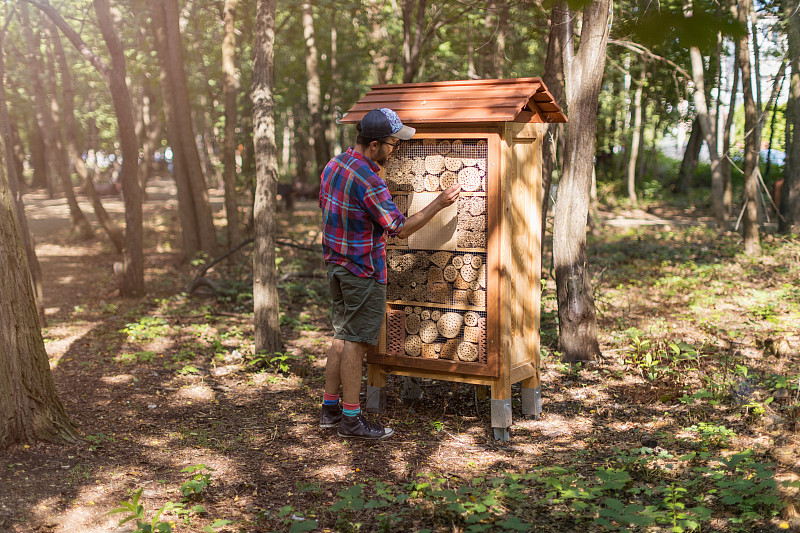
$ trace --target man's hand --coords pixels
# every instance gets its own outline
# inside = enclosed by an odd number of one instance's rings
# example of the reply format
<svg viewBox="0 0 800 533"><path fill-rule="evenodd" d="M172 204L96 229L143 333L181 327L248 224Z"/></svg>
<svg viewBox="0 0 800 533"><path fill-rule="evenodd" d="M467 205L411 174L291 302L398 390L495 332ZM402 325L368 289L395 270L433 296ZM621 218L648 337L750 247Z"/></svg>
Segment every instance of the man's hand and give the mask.
<svg viewBox="0 0 800 533"><path fill-rule="evenodd" d="M436 199L437 204L440 210L451 205L458 199L461 189L461 185L457 183L444 190Z"/></svg>

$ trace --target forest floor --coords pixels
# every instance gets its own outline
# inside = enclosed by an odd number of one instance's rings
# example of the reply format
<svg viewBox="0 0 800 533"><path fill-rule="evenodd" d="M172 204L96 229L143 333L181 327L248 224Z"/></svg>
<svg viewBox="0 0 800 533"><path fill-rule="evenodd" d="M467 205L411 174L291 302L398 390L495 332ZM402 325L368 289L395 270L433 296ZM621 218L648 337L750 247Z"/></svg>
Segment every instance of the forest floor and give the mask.
<svg viewBox="0 0 800 533"><path fill-rule="evenodd" d="M270 358L254 355L248 247L238 262L210 271L218 289L213 295L185 293L197 270L180 260L178 222L172 182L152 181L145 206L146 297L120 300L115 290L112 264L120 259L100 233L95 241L79 242L71 237L64 202L35 192L25 198L43 272L47 321L43 334L56 387L83 440L77 443L18 445L0 454L0 532L107 532L136 530L137 519L117 526L128 514L107 514L124 502L154 531L609 531L800 531L800 400L800 238L765 234L763 257L746 258L739 235L713 231L700 211L664 206L629 212L604 212L589 246L602 359L590 365L567 365L558 361L555 290L546 257L542 315L542 416L527 420L520 412L518 384L513 388L513 425L509 442L494 441L486 390L472 385L422 380L422 399L401 401L399 378L389 377L387 411L376 417L396 430L395 437L376 443L347 441L317 426L324 379L325 352L331 340L324 270L318 250L318 211L315 201L299 202L293 213L280 215L281 240L300 246L281 246L279 267L284 353ZM106 206L119 219L123 210L119 199L106 199ZM220 195L211 194L219 218Z"/></svg>

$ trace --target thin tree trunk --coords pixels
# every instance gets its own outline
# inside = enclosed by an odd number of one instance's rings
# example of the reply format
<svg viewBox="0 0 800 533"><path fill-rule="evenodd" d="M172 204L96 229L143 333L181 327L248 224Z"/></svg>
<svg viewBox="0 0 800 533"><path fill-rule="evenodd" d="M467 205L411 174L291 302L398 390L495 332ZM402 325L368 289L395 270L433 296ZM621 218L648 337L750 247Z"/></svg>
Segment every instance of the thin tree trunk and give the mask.
<svg viewBox="0 0 800 533"><path fill-rule="evenodd" d="M6 155L5 139L3 134L0 138L0 219L0 240L4 245L0 247L0 285L0 451L15 443L32 443L39 440L77 442L79 437L58 396L50 371L48 358L41 333L25 250L16 223L5 163Z"/></svg>
<svg viewBox="0 0 800 533"><path fill-rule="evenodd" d="M11 202L13 206L18 230L25 252L39 320L42 326L46 326L46 318L43 293L42 274L41 266L36 255L34 242L30 233L25 212L21 184L21 175L17 166L14 161L10 141L13 136L11 130L7 103L5 97L5 71L3 35L0 35L0 137L0 145L5 146L5 154L0 154L0 158L4 158L6 163L8 186Z"/></svg>
<svg viewBox="0 0 800 533"><path fill-rule="evenodd" d="M733 200L731 173L730 151L731 147L731 129L733 125L735 107L739 81L739 68L738 59L734 59L734 73L731 91L731 95L723 132L723 148L721 156L721 170L723 177L723 204L726 215L729 218L732 212Z"/></svg>
<svg viewBox="0 0 800 533"><path fill-rule="evenodd" d="M39 126L35 116L32 120L31 131L30 149L31 153L31 165L33 169L31 188L41 190L47 190L52 199L52 188L50 185L50 172L47 163L47 149L44 138L44 134Z"/></svg>
<svg viewBox="0 0 800 533"><path fill-rule="evenodd" d="M49 3L45 3L39 0L27 0L50 18L75 47L97 70L104 78L109 87L116 116L123 161L120 175L124 198L126 226L124 259L120 284L120 292L123 297L132 297L144 294L144 273L141 193L137 177L138 157L138 147L130 95L126 83L124 50L114 30L108 0L93 0L99 26L111 57L111 67L107 64L88 47L79 36Z"/></svg>
<svg viewBox="0 0 800 533"><path fill-rule="evenodd" d="M638 202L635 187L636 171L640 145L642 125L642 100L643 88L645 81L645 71L642 70L634 95L633 109L634 117L631 140L631 147L628 160L627 173L627 186L629 198L633 206L637 206Z"/></svg>
<svg viewBox="0 0 800 533"><path fill-rule="evenodd" d="M67 141L67 149L74 166L83 183L84 191L92 205L99 223L108 235L118 254L122 253L124 246L124 238L122 230L116 225L105 210L93 184L91 176L85 164L77 143L79 136L74 113L74 92L71 73L58 32L50 20L45 26L54 48L54 52L61 72L64 124Z"/></svg>
<svg viewBox="0 0 800 533"><path fill-rule="evenodd" d="M567 66L569 74L567 86L568 115L570 119L566 126L566 139L563 175L559 184L559 192L555 210L553 243L559 318L559 347L564 361L569 362L591 360L600 355L596 324L596 314L586 252L586 231L595 147L596 115L604 68L611 0L595 0L584 7L579 49L573 60Z"/></svg>
<svg viewBox="0 0 800 533"><path fill-rule="evenodd" d="M183 145L179 139L180 126L177 117L178 113L175 102L175 93L171 79L171 63L166 34L162 0L150 0L150 7L153 35L159 59L159 85L161 89L163 106L167 127L167 139L173 153L173 175L176 185L178 201L178 212L180 221L184 256L188 259L193 259L201 249L198 224L192 188L186 169L184 150Z"/></svg>
<svg viewBox="0 0 800 533"><path fill-rule="evenodd" d="M797 8L797 2L793 0L783 0L781 4L781 12L787 28L788 46L788 53L791 63L790 94L787 104L786 133L788 140L786 144L787 160L784 170L784 183L781 196L779 224L779 231L787 233L800 224L800 14Z"/></svg>
<svg viewBox="0 0 800 533"><path fill-rule="evenodd" d="M386 26L383 22L383 17L380 3L375 0L369 0L365 3L364 8L369 25L369 34L370 42L376 43L376 46L370 47L369 51L376 78L377 84L386 84L393 74L393 63L391 59L378 44L390 42L390 38Z"/></svg>
<svg viewBox="0 0 800 533"><path fill-rule="evenodd" d="M109 83L116 115L123 161L120 173L126 221L125 250L120 290L120 295L124 297L135 297L143 295L145 290L144 279L142 208L141 190L138 179L138 140L135 133L135 125L131 100L126 81L126 70L124 50L115 30L109 0L93 0L101 33L110 53L111 65L109 75ZM115 13L117 20L120 13Z"/></svg>
<svg viewBox="0 0 800 533"><path fill-rule="evenodd" d="M565 77L564 52L566 47L572 47L572 30L569 6L564 2L558 2L553 5L551 19L548 42L548 48L543 76L543 80L554 99L561 107L565 107L564 95ZM543 144L543 187L541 233L541 271L544 272L544 259L545 255L547 219L550 203L550 194L556 162L562 154L563 136L564 128L562 124L552 124L547 127Z"/></svg>
<svg viewBox="0 0 800 533"><path fill-rule="evenodd" d="M177 0L165 0L163 10L170 61L170 76L174 93L175 117L180 129L176 133L177 141L181 143L183 149L185 169L188 176L194 203L198 234L202 250L211 256L216 255L217 244L206 184L196 144L185 73L185 67L179 22L179 11Z"/></svg>
<svg viewBox="0 0 800 533"><path fill-rule="evenodd" d="M318 54L315 39L312 5L310 1L306 0L302 2L302 20L306 54L307 95L311 134L310 141L314 152L315 162L314 175L320 174L326 164L329 156L325 135L325 129L321 114L322 105L321 96L321 86L318 65Z"/></svg>
<svg viewBox="0 0 800 533"><path fill-rule="evenodd" d="M61 120L62 110L57 96L58 90L56 79L56 63L53 52L54 40L57 36L57 31L51 22L43 16L42 23L51 46L45 46L48 66L48 93L50 104L50 113L52 128L52 138L55 142L53 154L59 170L58 172L64 194L68 204L72 223L75 233L85 241L94 237L94 232L89 222L80 207L74 193L70 167L69 155L64 143Z"/></svg>
<svg viewBox="0 0 800 533"><path fill-rule="evenodd" d="M238 78L235 65L235 23L237 0L226 0L224 10L224 35L222 45L222 56L223 88L225 107L225 123L223 153L225 204L227 223L227 230L228 244L232 246L241 242L241 233L239 227L238 207L236 189L236 142L237 96Z"/></svg>
<svg viewBox="0 0 800 533"><path fill-rule="evenodd" d="M403 34L404 34L403 45L403 83L411 83L420 70L420 58L423 44L425 13L427 5L427 0L402 0Z"/></svg>
<svg viewBox="0 0 800 533"><path fill-rule="evenodd" d="M757 180L759 149L758 143L760 136L757 130L758 115L752 89L751 67L749 53L748 35L746 33L739 38L738 57L741 70L745 113L745 153L743 173L744 179L743 201L744 205L743 228L744 235L745 253L751 256L756 256L761 254L758 218L757 196L759 191ZM751 0L739 0L737 10L737 17L739 21L746 25L752 5Z"/></svg>
<svg viewBox="0 0 800 533"><path fill-rule="evenodd" d="M255 226L254 275L254 293L255 351L270 354L283 350L279 322L279 299L277 289L277 273L275 263L275 246L277 179L277 150L275 140L274 101L274 51L275 0L258 0L257 9L255 55L255 62L253 70L254 138L257 184L254 209Z"/></svg>
<svg viewBox="0 0 800 533"><path fill-rule="evenodd" d="M69 169L61 133L60 119L57 100L53 91L55 87L55 72L49 68L52 99L48 97L39 75L45 71L39 57L40 44L38 36L34 36L33 29L26 4L20 4L20 15L27 45L27 62L32 67L30 71L33 90L31 95L35 106L35 115L40 129L44 134L48 146L47 153L51 168L56 174L68 205L73 232L81 239L89 239L93 237L93 232L89 223L80 209L73 192Z"/></svg>
<svg viewBox="0 0 800 533"><path fill-rule="evenodd" d="M719 154L717 148L716 135L709 112L706 97L703 59L698 46L691 46L690 55L692 67L692 75L695 86L693 97L697 112L697 117L699 121L705 142L708 148L711 166L712 184L711 191L713 211L718 228L726 228L728 223L723 202L724 187ZM691 0L683 0L685 16L689 19L692 15L692 5Z"/></svg>

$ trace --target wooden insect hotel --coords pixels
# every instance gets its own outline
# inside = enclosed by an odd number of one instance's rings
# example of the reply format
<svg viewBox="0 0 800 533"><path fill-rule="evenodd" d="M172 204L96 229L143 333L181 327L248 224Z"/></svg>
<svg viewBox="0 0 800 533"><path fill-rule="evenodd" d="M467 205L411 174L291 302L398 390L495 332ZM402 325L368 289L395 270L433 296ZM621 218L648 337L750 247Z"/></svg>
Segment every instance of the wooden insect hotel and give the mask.
<svg viewBox="0 0 800 533"><path fill-rule="evenodd" d="M414 139L400 142L382 172L396 205L409 216L421 210L448 186L460 182L462 191L456 203L440 212L429 224L405 240L391 239L387 242L387 309L379 347L368 355L367 410L383 411L387 373L491 386L491 422L496 439L507 440L512 421L511 385L521 381L522 414L537 416L541 411L539 356L541 213L542 197L541 154L546 123L567 121L540 78L518 79L456 81L374 86L342 119L343 123L358 123L369 110L385 107L395 110L403 122L418 129Z"/></svg>

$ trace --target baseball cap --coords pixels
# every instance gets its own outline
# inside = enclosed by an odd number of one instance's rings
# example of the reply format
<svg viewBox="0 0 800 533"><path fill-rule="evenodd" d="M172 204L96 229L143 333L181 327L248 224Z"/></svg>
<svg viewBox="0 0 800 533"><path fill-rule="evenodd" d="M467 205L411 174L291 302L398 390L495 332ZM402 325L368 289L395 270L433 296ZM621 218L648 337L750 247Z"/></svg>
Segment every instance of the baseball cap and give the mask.
<svg viewBox="0 0 800 533"><path fill-rule="evenodd" d="M412 138L416 131L415 129L404 125L395 111L387 108L380 108L369 111L362 119L359 125L359 131L364 137L372 139L378 139L386 137L393 136L403 140L408 140Z"/></svg>

